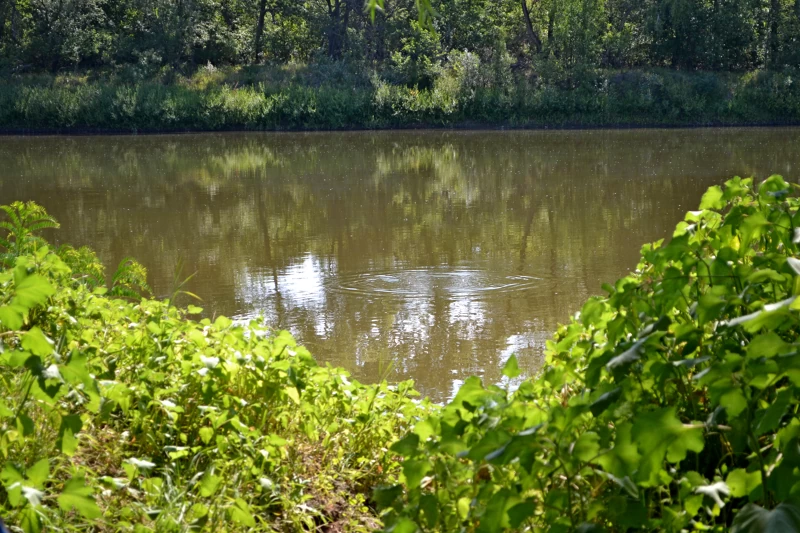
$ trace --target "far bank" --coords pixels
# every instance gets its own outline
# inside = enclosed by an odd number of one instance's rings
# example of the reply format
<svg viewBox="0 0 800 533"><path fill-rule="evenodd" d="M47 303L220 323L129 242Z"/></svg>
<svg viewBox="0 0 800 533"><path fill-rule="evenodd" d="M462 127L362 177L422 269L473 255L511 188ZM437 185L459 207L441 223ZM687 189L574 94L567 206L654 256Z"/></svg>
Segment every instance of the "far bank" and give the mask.
<svg viewBox="0 0 800 533"><path fill-rule="evenodd" d="M546 81L529 75L500 80L453 67L427 87L399 85L362 72L329 77L300 72L279 72L263 68L243 69L202 69L190 77L173 76L140 80L101 75L13 76L0 83L0 132L16 134L55 133L136 133L226 131L280 131L425 128L552 128L800 125L800 86L791 73L763 71L740 74L663 70L591 71Z"/></svg>

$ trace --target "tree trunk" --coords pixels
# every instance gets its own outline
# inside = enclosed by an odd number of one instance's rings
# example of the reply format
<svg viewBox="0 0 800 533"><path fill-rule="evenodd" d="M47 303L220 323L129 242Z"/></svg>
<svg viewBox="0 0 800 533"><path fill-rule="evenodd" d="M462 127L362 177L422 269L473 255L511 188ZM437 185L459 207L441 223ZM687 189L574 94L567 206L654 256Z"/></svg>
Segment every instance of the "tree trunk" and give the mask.
<svg viewBox="0 0 800 533"><path fill-rule="evenodd" d="M6 14L8 10L7 1L3 0L4 1L0 1L0 45L2 45L4 34L6 19L7 15Z"/></svg>
<svg viewBox="0 0 800 533"><path fill-rule="evenodd" d="M339 28L340 34L340 58L344 52L347 48L347 43L348 37L347 30L349 25L350 9L350 2L347 0L343 0L344 4L344 13L342 23Z"/></svg>
<svg viewBox="0 0 800 533"><path fill-rule="evenodd" d="M769 47L769 60L771 65L773 66L777 64L779 51L779 38L780 14L781 0L771 0L770 7L770 24Z"/></svg>
<svg viewBox="0 0 800 533"><path fill-rule="evenodd" d="M19 35L19 15L16 0L11 0L11 12L10 16L11 30L11 37L15 44L18 44L20 36Z"/></svg>
<svg viewBox="0 0 800 533"><path fill-rule="evenodd" d="M542 49L542 43L541 39L533 27L527 2L527 0L521 0L521 4L529 40L531 44L535 48L537 53L541 53Z"/></svg>
<svg viewBox="0 0 800 533"><path fill-rule="evenodd" d="M341 0L333 0L333 4L330 0L328 0L329 22L327 33L328 33L328 54L331 59L339 59L341 54L341 45L339 28L341 8Z"/></svg>
<svg viewBox="0 0 800 533"><path fill-rule="evenodd" d="M267 0L260 0L257 24L255 36L254 51L254 59L255 63L259 63L261 58L261 51L262 41L265 19L267 8Z"/></svg>

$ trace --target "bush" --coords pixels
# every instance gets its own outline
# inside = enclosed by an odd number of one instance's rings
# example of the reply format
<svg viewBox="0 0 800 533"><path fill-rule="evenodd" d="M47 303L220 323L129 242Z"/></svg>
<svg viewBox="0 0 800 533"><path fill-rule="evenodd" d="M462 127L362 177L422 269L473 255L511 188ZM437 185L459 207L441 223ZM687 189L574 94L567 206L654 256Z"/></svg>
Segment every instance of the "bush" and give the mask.
<svg viewBox="0 0 800 533"><path fill-rule="evenodd" d="M390 449L403 458L403 484L382 487L376 493L388 531L672 531L703 530L745 532L768 531L800 531L800 329L800 201L795 194L799 188L775 176L755 187L752 180L736 178L705 193L700 211L688 213L670 241L645 246L636 272L605 287L609 296L590 299L570 324L561 327L547 347L547 364L541 375L510 392L496 386L484 387L478 378L468 379L448 406L421 422ZM511 379L519 373L512 357L503 371Z"/></svg>
<svg viewBox="0 0 800 533"><path fill-rule="evenodd" d="M429 407L415 400L411 382L366 386L350 379L346 371L321 366L285 332L272 331L259 322L235 323L226 318L194 320L202 308L181 309L140 295L147 291L144 267L130 259L124 260L107 285L102 267L92 250L64 247L54 251L38 235L39 230L58 225L36 203L6 205L0 241L0 341L0 515L14 531L71 530L158 531L293 531L329 527L335 530L368 531L380 526L367 504L371 488L397 477L397 462L384 451Z"/></svg>

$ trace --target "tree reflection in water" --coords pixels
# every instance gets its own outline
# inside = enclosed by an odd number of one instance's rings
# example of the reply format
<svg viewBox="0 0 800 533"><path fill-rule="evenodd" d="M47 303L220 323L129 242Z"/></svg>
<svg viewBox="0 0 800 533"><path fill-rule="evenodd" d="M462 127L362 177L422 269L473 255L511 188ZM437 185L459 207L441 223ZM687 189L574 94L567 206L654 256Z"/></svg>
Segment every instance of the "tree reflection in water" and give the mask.
<svg viewBox="0 0 800 533"><path fill-rule="evenodd" d="M695 208L704 189L735 174L763 176L778 172L791 179L800 162L799 131L786 129L514 132L384 132L289 134L232 134L124 137L0 138L0 201L37 200L62 222L53 241L92 246L110 266L131 254L147 265L157 295L169 294L174 267L182 257L188 274L197 271L188 289L202 296L207 313L246 317L262 314L273 326L291 329L322 360L346 367L362 380L415 378L421 391L441 400L449 396L466 376L476 374L498 383L503 362L514 352L528 374L540 365L544 343L556 326L578 310L586 298L636 266L640 244L667 236L686 210Z"/></svg>

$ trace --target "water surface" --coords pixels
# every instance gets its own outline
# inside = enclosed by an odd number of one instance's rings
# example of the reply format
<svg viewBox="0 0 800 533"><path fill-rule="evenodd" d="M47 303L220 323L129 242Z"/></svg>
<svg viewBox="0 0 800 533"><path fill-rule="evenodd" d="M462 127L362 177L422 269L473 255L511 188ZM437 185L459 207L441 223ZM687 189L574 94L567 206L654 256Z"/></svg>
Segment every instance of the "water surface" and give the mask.
<svg viewBox="0 0 800 533"><path fill-rule="evenodd" d="M641 244L668 236L687 210L695 209L704 190L734 175L765 177L774 172L795 180L800 166L800 130L786 129L672 130L527 132L397 132L165 135L137 137L0 137L0 204L19 199L41 202L63 225L50 239L95 248L111 270L124 257L133 255L147 266L156 296L171 294L177 264L183 263L182 278L196 272L188 288L202 297L206 312L243 318L263 315L274 327L290 329L319 359L343 366L365 381L415 379L420 390L439 400L450 396L468 375L479 375L489 382L500 382L502 364L514 352L529 375L539 367L545 340L606 282L614 280L635 268Z"/></svg>

